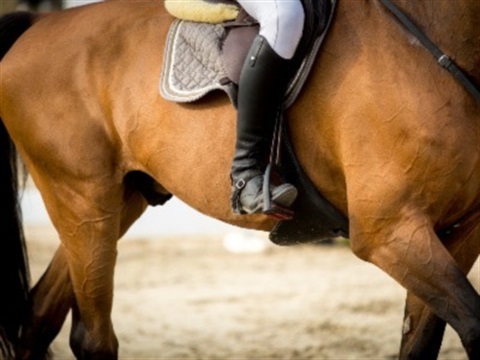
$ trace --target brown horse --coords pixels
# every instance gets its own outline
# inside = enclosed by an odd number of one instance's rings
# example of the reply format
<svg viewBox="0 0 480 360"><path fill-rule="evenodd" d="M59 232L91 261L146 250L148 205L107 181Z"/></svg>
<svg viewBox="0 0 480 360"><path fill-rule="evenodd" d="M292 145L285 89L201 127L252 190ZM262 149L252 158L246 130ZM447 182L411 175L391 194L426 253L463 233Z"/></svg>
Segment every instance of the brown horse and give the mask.
<svg viewBox="0 0 480 360"><path fill-rule="evenodd" d="M11 41L2 42L0 114L8 134L2 130L3 156L13 157L9 135L39 190L62 243L41 281L32 290L28 315L20 340L16 339L26 296L24 287L17 285L16 297L2 302L0 332L13 342L19 357L35 358L45 351L61 326L69 309L73 309L71 348L78 358L116 358L118 346L110 316L113 298L113 278L118 240L148 206L134 179L147 179L159 194L173 194L200 211L219 220L244 227L269 230L275 221L262 215L236 217L230 209L229 169L234 146L235 112L224 94L213 94L194 104L182 105L163 100L158 93L157 84L162 65L163 43L172 20L159 2L118 2L99 3L38 18L22 15L9 20L8 30L1 33ZM480 108L471 95L416 42L377 0L339 0L335 22L304 91L288 113L291 136L298 158L317 188L349 218L352 250L359 257L378 266L408 290L401 358L434 358L438 352L446 322L457 331L470 358L480 357L480 298L465 276L478 256L480 243ZM476 0L394 1L478 83L480 79L480 3ZM14 258L13 247L4 238L2 256L19 260L20 270L13 271L11 284L27 285L21 244ZM12 218L12 236L21 235L20 220L13 214ZM15 175L9 165L2 167L2 177ZM0 342L6 352L11 350L6 341Z"/></svg>

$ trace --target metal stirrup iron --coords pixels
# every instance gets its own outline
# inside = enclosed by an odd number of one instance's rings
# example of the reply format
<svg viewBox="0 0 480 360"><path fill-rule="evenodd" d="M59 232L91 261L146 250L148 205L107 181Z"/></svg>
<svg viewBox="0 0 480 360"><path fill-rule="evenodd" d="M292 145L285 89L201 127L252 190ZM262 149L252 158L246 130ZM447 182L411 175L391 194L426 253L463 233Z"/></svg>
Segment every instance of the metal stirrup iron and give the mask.
<svg viewBox="0 0 480 360"><path fill-rule="evenodd" d="M273 167L278 165L280 162L280 151L282 131L282 126L281 126L283 119L281 110L277 114L272 140L269 162L266 168L264 175L262 191L263 193L263 213L279 220L289 220L293 218L294 212L290 209L280 206L272 201L272 195L270 191L272 172Z"/></svg>

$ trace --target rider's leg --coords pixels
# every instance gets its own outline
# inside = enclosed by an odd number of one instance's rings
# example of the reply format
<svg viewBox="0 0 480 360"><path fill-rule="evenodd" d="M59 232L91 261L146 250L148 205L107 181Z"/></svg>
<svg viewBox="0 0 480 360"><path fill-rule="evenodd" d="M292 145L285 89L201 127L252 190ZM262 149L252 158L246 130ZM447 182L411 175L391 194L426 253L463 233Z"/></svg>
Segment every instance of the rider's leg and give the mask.
<svg viewBox="0 0 480 360"><path fill-rule="evenodd" d="M263 204L263 195L262 188L265 165L264 158L268 149L270 134L272 133L276 114L288 83L292 57L300 40L303 26L304 16L302 5L299 1L280 1L273 0L259 2L239 1L248 13L258 20L261 26L260 34L255 40L248 54L241 72L238 99L238 119L236 149L231 174L234 188L233 205L235 211L241 213L254 213L261 212ZM285 207L290 207L297 195L297 190L291 184L282 184L270 188L272 201L276 204Z"/></svg>

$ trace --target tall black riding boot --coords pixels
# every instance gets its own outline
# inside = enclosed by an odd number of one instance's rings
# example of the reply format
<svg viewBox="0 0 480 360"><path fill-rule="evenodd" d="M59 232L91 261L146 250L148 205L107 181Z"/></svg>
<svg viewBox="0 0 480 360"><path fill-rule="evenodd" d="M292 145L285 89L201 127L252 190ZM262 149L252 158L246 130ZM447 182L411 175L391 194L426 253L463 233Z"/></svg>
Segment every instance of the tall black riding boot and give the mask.
<svg viewBox="0 0 480 360"><path fill-rule="evenodd" d="M265 38L261 36L257 36L248 54L242 69L239 85L238 102L237 136L236 147L231 173L233 188L232 203L234 212L242 214L246 213L250 214L261 212L263 207L263 181L266 164L265 158L268 153L269 147L277 112L288 83L289 66L290 61L282 58L272 49ZM297 195L297 190L292 184L283 184L269 187L272 203L281 208L288 208L293 202Z"/></svg>

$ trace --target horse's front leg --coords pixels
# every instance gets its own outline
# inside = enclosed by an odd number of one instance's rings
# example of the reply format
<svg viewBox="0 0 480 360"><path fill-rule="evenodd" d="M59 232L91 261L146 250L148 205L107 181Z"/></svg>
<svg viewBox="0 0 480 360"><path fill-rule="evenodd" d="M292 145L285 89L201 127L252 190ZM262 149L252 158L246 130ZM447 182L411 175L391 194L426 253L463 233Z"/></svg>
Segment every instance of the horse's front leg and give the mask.
<svg viewBox="0 0 480 360"><path fill-rule="evenodd" d="M446 321L457 331L468 354L471 359L477 359L480 354L480 298L461 269L457 265L455 261L436 235L432 225L428 218L416 209L405 209L400 212L391 213L392 217L385 216L385 210L378 216L363 211L358 213L354 210L351 223L351 232L352 248L356 255L378 266L395 279L409 291L429 307L437 316Z"/></svg>
<svg viewBox="0 0 480 360"><path fill-rule="evenodd" d="M440 350L443 338L446 323L432 312L424 303L411 293L409 292L406 300L404 322L400 352L400 359L436 359ZM466 274L468 274L478 257L480 250L480 226L476 218L462 224L447 235L442 236L442 241L455 260L462 271Z"/></svg>

